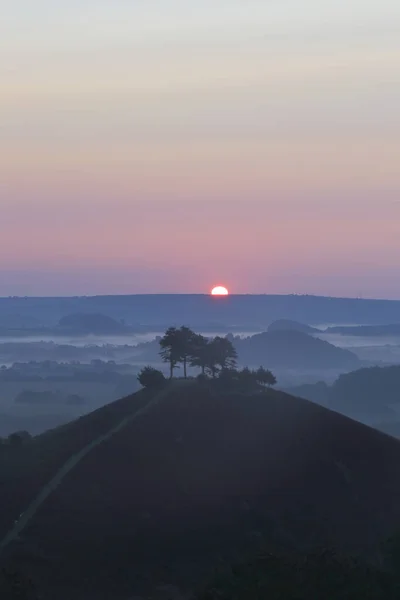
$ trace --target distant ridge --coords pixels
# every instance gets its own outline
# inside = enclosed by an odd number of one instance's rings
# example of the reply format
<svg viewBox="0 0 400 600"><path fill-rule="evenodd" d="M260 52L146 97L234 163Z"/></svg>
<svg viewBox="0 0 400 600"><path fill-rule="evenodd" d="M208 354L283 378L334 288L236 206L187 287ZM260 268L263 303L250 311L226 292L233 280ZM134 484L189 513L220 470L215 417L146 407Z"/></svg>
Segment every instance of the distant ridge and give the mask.
<svg viewBox="0 0 400 600"><path fill-rule="evenodd" d="M63 316L76 313L100 313L118 320L124 319L128 325L151 326L155 327L166 324L185 324L195 326L205 323L217 323L226 327L233 326L256 326L264 330L273 322L282 319L286 319L315 325L340 323L353 325L358 323L378 325L400 322L400 300L386 300L338 298L306 295L236 295L216 298L206 295L153 294L147 295L79 297L61 298L0 298L0 316L18 314L25 318L37 319L42 325L55 326Z"/></svg>

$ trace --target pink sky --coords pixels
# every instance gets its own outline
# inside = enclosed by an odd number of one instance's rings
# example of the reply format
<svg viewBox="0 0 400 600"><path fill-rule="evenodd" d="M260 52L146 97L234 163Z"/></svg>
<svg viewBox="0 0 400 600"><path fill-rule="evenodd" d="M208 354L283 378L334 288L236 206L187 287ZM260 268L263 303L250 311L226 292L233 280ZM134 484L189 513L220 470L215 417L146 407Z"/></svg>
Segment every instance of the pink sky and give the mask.
<svg viewBox="0 0 400 600"><path fill-rule="evenodd" d="M313 0L302 0L302 9L290 0L277 4L249 0L251 7L238 0L217 5L208 0L191 12L174 1L157 0L158 13L150 12L147 4L71 3L65 11L53 11L48 0L39 0L34 13L8 8L0 30L10 64L0 82L0 295L166 292L205 292L218 282L239 293L299 293L400 298L400 122L398 118L400 57L395 25L400 23L400 9L395 1L350 0L345 6L326 0L323 8Z"/></svg>

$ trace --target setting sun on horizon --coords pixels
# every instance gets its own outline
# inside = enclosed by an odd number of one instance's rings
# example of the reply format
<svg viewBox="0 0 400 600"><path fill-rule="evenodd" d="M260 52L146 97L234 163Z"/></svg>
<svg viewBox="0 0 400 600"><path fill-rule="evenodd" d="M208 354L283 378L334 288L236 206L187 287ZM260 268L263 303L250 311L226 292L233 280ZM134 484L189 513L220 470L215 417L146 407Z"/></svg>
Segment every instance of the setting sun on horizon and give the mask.
<svg viewBox="0 0 400 600"><path fill-rule="evenodd" d="M211 291L211 295L214 296L225 296L229 295L229 292L227 288L223 286L215 286Z"/></svg>

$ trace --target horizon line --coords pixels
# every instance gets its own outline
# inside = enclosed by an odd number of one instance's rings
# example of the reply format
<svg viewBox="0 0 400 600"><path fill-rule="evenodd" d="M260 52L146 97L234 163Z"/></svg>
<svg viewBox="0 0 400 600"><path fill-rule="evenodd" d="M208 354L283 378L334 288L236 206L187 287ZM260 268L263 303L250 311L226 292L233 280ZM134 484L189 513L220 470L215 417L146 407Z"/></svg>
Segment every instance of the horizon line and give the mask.
<svg viewBox="0 0 400 600"><path fill-rule="evenodd" d="M283 298L291 297L306 298L324 299L345 300L375 302L400 302L400 298L365 297L355 296L340 296L324 295L308 293L252 293L230 293L226 296L213 296L209 293L205 292L201 293L151 292L147 293L141 292L142 293L120 294L87 294L55 295L18 295L0 296L0 301L7 300L44 300L79 299L110 298L120 298L143 297L153 296L168 297L176 296L199 297L206 297L211 299L216 302L221 301L226 301L230 298L246 297Z"/></svg>

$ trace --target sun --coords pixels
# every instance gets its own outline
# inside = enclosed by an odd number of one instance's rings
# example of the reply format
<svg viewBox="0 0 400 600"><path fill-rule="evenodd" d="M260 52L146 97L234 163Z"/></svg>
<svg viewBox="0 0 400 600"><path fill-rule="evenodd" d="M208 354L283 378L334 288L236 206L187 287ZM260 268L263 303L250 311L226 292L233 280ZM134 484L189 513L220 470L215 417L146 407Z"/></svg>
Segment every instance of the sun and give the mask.
<svg viewBox="0 0 400 600"><path fill-rule="evenodd" d="M225 296L229 295L229 292L227 288L223 286L215 286L211 291L211 295L214 296Z"/></svg>

